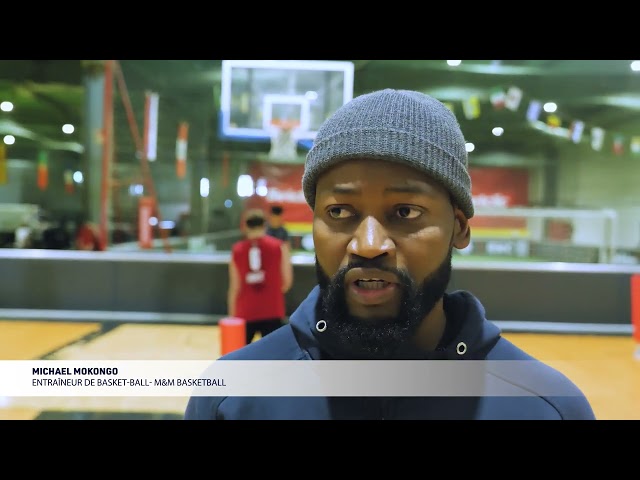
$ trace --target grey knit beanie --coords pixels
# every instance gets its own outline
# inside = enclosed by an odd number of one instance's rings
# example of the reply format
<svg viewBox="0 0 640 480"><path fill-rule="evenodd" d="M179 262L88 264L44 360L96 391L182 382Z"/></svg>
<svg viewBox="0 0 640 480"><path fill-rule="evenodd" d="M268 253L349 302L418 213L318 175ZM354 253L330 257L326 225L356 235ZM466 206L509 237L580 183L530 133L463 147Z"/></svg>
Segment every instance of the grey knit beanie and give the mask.
<svg viewBox="0 0 640 480"><path fill-rule="evenodd" d="M302 182L306 202L314 209L316 184L319 176L327 169L346 159L355 158L376 158L409 165L429 175L448 190L468 219L474 216L465 140L455 116L443 103L428 95L414 91L387 89L358 96L341 107L323 123L307 156Z"/></svg>

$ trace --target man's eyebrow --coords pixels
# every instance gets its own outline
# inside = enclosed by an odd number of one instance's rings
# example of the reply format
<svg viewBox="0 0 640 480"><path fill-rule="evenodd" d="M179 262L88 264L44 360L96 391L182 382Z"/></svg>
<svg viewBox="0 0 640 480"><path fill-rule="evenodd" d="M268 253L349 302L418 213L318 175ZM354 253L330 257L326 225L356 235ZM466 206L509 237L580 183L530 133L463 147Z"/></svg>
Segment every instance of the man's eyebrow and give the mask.
<svg viewBox="0 0 640 480"><path fill-rule="evenodd" d="M331 193L338 194L355 194L360 193L360 188L357 187L352 185L336 185L331 189Z"/></svg>
<svg viewBox="0 0 640 480"><path fill-rule="evenodd" d="M385 193L398 193L421 194L427 195L432 197L438 195L438 189L434 186L428 183L411 181L411 182L395 185L391 185L385 188Z"/></svg>
<svg viewBox="0 0 640 480"><path fill-rule="evenodd" d="M385 192L394 193L425 193L429 194L433 193L433 189L429 186L425 184L401 184L399 185L393 185L385 188Z"/></svg>

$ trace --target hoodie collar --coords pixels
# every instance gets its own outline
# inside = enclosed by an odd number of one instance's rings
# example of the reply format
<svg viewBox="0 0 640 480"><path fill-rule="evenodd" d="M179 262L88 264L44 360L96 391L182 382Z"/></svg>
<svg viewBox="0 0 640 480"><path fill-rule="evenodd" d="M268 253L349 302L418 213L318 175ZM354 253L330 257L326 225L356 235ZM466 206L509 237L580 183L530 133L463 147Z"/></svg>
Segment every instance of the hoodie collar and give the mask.
<svg viewBox="0 0 640 480"><path fill-rule="evenodd" d="M400 352L401 358L412 359L482 359L500 337L500 331L498 327L486 319L485 310L480 301L469 292L460 290L444 294L444 309L447 319L447 325L441 343L435 351L426 352L410 346ZM311 359L321 359L327 357L327 352L323 347L322 334L319 330L318 322L322 320L316 316L316 306L320 293L319 286L315 286L309 294L290 317L290 323L301 347Z"/></svg>

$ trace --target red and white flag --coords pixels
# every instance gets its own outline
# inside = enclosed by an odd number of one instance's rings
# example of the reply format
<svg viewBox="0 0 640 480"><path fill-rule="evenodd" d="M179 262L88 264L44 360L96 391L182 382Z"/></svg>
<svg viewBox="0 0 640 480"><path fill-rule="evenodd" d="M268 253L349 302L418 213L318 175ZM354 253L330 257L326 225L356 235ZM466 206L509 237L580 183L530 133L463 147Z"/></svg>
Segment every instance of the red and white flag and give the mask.
<svg viewBox="0 0 640 480"><path fill-rule="evenodd" d="M613 153L617 155L622 155L624 152L624 144L625 138L624 136L620 134L616 134L613 139L613 143L612 148Z"/></svg>
<svg viewBox="0 0 640 480"><path fill-rule="evenodd" d="M500 87L496 87L491 91L490 96L490 101L494 108L494 109L499 110L503 109L505 106L506 98L506 94L504 90Z"/></svg>
<svg viewBox="0 0 640 480"><path fill-rule="evenodd" d="M178 127L178 131L176 143L176 171L178 178L184 178L186 174L187 151L188 139L188 122L181 122Z"/></svg>
<svg viewBox="0 0 640 480"><path fill-rule="evenodd" d="M150 161L155 161L157 157L157 142L158 120L158 110L159 98L157 93L146 92L144 123L144 136L143 140L144 146L144 151L146 159Z"/></svg>

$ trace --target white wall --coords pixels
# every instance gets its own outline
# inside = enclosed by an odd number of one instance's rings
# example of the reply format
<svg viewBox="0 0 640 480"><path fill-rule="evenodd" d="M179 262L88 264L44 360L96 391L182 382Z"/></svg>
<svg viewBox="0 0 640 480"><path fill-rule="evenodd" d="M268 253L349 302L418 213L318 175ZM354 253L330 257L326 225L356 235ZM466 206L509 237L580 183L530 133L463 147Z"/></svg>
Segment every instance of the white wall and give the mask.
<svg viewBox="0 0 640 480"><path fill-rule="evenodd" d="M568 147L559 160L558 178L558 208L584 208L591 209L612 208L618 213L618 220L614 233L615 243L618 248L640 249L640 155L636 158L629 156L619 157L615 155L582 150L573 152ZM590 227L582 225L583 234L588 235L589 229L598 229L597 224Z"/></svg>

